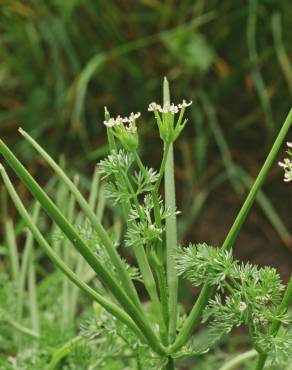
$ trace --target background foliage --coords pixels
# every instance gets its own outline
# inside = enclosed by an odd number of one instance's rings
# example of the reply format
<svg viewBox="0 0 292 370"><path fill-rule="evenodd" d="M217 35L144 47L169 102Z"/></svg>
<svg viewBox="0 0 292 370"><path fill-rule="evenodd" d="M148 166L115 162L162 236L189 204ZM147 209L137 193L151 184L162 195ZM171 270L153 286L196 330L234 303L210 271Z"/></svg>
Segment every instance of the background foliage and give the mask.
<svg viewBox="0 0 292 370"><path fill-rule="evenodd" d="M145 114L147 104L153 100L161 101L161 83L163 75L167 75L171 83L174 101L178 101L183 97L195 100L187 129L177 149L176 169L180 207L189 216L181 221L182 240L188 234L201 210L205 209L195 232L191 230L191 239L204 240L217 244L221 241L245 190L248 180L245 174L236 170L234 165L239 165L254 177L291 103L292 85L292 69L290 59L292 6L289 1L264 0L232 1L161 1L155 0L134 1L130 0L93 2L78 0L58 1L40 1L29 0L25 2L15 1L1 1L0 16L1 37L0 50L0 108L0 133L30 165L31 171L39 174L42 179L47 177L45 169L36 162L33 152L20 140L16 129L20 125L29 132L55 157L64 153L69 162L84 173L91 173L96 160L106 152L104 130L102 126L104 104L116 115L142 110L144 114L140 129L145 131L144 148L150 144L153 149L148 161L155 166L161 153L151 115ZM287 230L278 227L282 241L272 232L261 213L251 216L254 226L247 233L256 235L260 243L248 239L243 241L245 252L239 253L243 258L249 254L258 262L276 263L274 254L280 255L280 264L284 265L284 277L288 274L289 254L281 245L285 244L291 251L291 238ZM292 222L281 199L291 196L287 187L279 183L280 172L275 167L265 189L291 230ZM226 219L221 223L217 220L222 208L226 211ZM210 233L209 224L213 225L215 233ZM205 203L210 194L209 207ZM263 253L263 242L268 253Z"/></svg>

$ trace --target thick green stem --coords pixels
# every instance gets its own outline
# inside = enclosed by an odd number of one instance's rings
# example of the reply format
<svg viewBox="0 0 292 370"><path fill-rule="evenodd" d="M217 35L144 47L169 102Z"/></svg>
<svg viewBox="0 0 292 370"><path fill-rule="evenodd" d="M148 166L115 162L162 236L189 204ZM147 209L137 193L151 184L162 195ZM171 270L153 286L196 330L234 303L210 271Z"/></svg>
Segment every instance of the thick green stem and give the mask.
<svg viewBox="0 0 292 370"><path fill-rule="evenodd" d="M165 370L175 370L174 360L170 357L168 357L168 362L165 368Z"/></svg>
<svg viewBox="0 0 292 370"><path fill-rule="evenodd" d="M168 153L165 166L165 205L174 213L166 219L166 249L167 271L167 277L169 296L169 341L171 344L175 340L176 334L177 310L177 302L178 280L175 264L175 252L177 245L177 230L175 210L176 208L175 185L174 172L174 165L173 144L166 144L166 148L169 145ZM163 98L164 104L170 103L170 95L168 82L165 77L163 87Z"/></svg>
<svg viewBox="0 0 292 370"><path fill-rule="evenodd" d="M291 126L292 120L292 108L287 116L279 133L257 177L251 189L232 226L229 231L227 236L222 246L225 250L230 250L235 240L238 235L243 224L254 201L258 192L261 187L266 176L275 159L280 148ZM175 351L182 347L189 339L195 326L200 322L203 310L207 304L213 290L207 283L205 283L195 304L184 324L171 350Z"/></svg>
<svg viewBox="0 0 292 370"><path fill-rule="evenodd" d="M292 277L291 275L288 285L286 289L281 303L278 309L278 315L281 315L287 312L288 307L292 300ZM269 329L268 333L273 336L276 336L279 330L281 325L281 321L279 320L274 320L271 325ZM255 370L262 370L264 367L268 354L259 354L257 360L255 368Z"/></svg>

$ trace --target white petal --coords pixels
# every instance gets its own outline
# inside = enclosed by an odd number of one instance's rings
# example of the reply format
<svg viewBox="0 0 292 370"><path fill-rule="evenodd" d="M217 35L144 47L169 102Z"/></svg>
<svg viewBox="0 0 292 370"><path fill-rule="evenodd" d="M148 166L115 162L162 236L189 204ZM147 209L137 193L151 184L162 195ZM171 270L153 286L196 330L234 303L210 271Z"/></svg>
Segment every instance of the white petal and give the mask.
<svg viewBox="0 0 292 370"><path fill-rule="evenodd" d="M107 127L111 127L115 125L115 123L116 123L114 118L110 118L109 120L104 121L104 123Z"/></svg>

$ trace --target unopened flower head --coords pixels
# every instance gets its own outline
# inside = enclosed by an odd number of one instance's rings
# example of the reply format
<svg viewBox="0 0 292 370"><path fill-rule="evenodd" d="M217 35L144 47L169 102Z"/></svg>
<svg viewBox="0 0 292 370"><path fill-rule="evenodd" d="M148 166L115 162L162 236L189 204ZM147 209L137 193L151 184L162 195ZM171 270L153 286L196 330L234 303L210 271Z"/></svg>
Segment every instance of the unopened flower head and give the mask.
<svg viewBox="0 0 292 370"><path fill-rule="evenodd" d="M284 182L288 182L292 181L292 160L288 158L284 158L282 162L278 162L278 165L283 168L285 172L284 175ZM287 149L287 153L292 159L292 151L288 148L292 148L292 142L287 142L288 150Z"/></svg>
<svg viewBox="0 0 292 370"><path fill-rule="evenodd" d="M184 99L180 104L176 105L173 103L166 103L162 106L154 102L150 103L148 107L148 111L153 111L157 122L162 140L166 142L171 142L175 141L186 124L187 120L183 120L184 113L186 108L192 104L192 101L188 102ZM178 119L175 122L175 114L179 113Z"/></svg>

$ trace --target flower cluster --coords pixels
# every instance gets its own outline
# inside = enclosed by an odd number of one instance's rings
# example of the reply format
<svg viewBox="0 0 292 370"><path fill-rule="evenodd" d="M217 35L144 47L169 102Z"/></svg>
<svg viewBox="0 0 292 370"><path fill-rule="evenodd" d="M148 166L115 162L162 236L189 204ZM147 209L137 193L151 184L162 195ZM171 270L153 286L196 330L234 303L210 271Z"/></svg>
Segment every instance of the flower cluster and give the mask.
<svg viewBox="0 0 292 370"><path fill-rule="evenodd" d="M137 130L135 124L135 120L139 118L141 115L141 113L140 112L134 113L132 112L129 117L121 117L120 115L115 118L109 118L109 119L104 121L104 124L108 127L118 126L123 125L128 132L136 132ZM128 123L128 125L124 125L125 123Z"/></svg>
<svg viewBox="0 0 292 370"><path fill-rule="evenodd" d="M187 119L183 120L184 113L186 108L192 104L192 101L188 102L184 100L180 104L176 105L173 103L166 103L162 106L154 102L149 104L148 111L154 112L155 118L157 122L161 139L165 142L170 143L175 141L183 129L187 121ZM175 121L175 114L179 113L178 119Z"/></svg>
<svg viewBox="0 0 292 370"><path fill-rule="evenodd" d="M192 101L188 102L184 99L180 104L176 105L173 103L166 103L162 106L154 102L150 103L147 110L154 112L154 115L157 122L161 139L166 143L170 143L175 141L184 127L188 119L183 119L185 109L191 105ZM136 151L138 144L138 136L135 122L141 116L140 112L134 113L132 112L129 117L123 117L119 115L115 118L111 118L107 110L105 108L105 118L104 123L120 141L124 148L129 151ZM175 115L179 113L178 118L175 120Z"/></svg>
<svg viewBox="0 0 292 370"><path fill-rule="evenodd" d="M284 158L283 162L278 162L279 166L283 168L285 172L284 177L284 181L287 182L292 181L292 160L288 158ZM292 151L289 149L287 150L288 155L292 158ZM287 142L287 144L288 148L290 148L292 148L292 142Z"/></svg>
<svg viewBox="0 0 292 370"><path fill-rule="evenodd" d="M112 129L113 134L118 138L125 149L129 151L136 151L138 144L138 136L135 121L139 118L141 114L140 112L134 113L132 112L129 117L124 117L118 116L115 118L106 117L107 119L103 122L107 127Z"/></svg>
<svg viewBox="0 0 292 370"><path fill-rule="evenodd" d="M162 106L154 102L150 103L148 107L148 111L153 111L153 112L157 111L161 113L168 113L175 114L179 112L180 110L184 109L192 104L192 102L191 100L188 104L184 99L181 104L176 105L173 103L167 103Z"/></svg>

